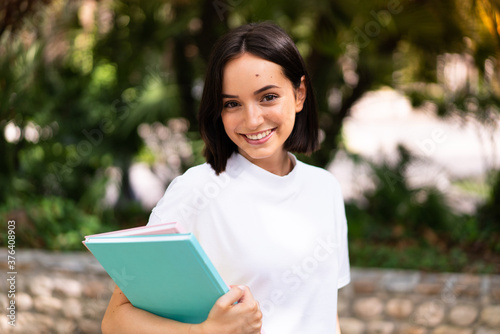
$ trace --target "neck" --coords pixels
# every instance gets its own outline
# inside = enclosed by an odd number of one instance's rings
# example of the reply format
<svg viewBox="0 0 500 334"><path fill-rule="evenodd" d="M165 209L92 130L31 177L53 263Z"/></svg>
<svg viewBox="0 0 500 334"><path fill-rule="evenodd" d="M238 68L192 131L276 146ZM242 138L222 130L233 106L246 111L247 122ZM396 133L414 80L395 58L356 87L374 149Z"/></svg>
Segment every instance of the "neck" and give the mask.
<svg viewBox="0 0 500 334"><path fill-rule="evenodd" d="M290 173L293 168L293 164L292 160L286 151L282 151L274 156L259 159L255 159L249 156L244 152L240 150L240 154L242 155L248 160L254 164L269 172L279 176L284 176Z"/></svg>

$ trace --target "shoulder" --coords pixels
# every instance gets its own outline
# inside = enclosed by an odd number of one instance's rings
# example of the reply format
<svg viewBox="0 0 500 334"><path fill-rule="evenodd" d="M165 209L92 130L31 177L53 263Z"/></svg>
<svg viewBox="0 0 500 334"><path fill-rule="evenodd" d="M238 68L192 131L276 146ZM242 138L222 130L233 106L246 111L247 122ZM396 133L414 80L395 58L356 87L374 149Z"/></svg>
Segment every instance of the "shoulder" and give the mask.
<svg viewBox="0 0 500 334"><path fill-rule="evenodd" d="M178 184L185 186L195 186L201 184L206 181L212 178L217 177L215 172L209 164L205 163L190 168L185 172L182 175L178 176L170 183L169 188L173 188Z"/></svg>
<svg viewBox="0 0 500 334"><path fill-rule="evenodd" d="M301 177L307 181L322 184L323 186L327 185L340 190L340 184L337 179L332 173L328 171L323 168L307 164L298 160L296 160L299 167L302 172Z"/></svg>
<svg viewBox="0 0 500 334"><path fill-rule="evenodd" d="M341 186L335 175L326 169L304 163L297 160L297 165L300 169L299 177L302 188L307 188L316 193L320 193L323 197L328 199L337 203L343 203L344 201Z"/></svg>
<svg viewBox="0 0 500 334"><path fill-rule="evenodd" d="M180 222L185 220L186 208L196 207L198 203L196 202L200 193L209 182L213 182L218 178L211 166L205 163L190 168L183 174L175 178L168 186L163 196L152 210L148 224L155 224L167 221L176 221Z"/></svg>

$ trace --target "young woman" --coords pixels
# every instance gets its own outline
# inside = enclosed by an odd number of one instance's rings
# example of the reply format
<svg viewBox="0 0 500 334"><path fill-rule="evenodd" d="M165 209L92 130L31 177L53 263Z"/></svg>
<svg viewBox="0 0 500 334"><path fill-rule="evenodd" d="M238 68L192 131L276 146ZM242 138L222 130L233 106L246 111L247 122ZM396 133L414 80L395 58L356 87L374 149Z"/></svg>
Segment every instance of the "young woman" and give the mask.
<svg viewBox="0 0 500 334"><path fill-rule="evenodd" d="M195 235L226 282L235 286L215 303L206 321L195 325L185 324L162 318L134 307L117 287L105 315L102 326L104 333L257 333L276 334L299 333L340 333L337 312L337 290L350 281L347 245L347 229L343 200L338 182L330 172L299 162L291 152L310 153L318 148L318 127L314 95L304 62L293 42L281 28L269 23L243 25L222 37L215 46L209 63L199 115L200 129L205 145L206 163L192 168L171 183L164 196L153 210L148 224L177 221Z"/></svg>

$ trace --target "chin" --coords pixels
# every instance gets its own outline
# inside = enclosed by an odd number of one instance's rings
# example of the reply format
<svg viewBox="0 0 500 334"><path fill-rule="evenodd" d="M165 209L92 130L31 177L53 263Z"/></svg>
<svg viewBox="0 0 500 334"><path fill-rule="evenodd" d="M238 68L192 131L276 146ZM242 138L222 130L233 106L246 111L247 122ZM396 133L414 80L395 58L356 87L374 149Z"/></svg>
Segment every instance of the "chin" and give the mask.
<svg viewBox="0 0 500 334"><path fill-rule="evenodd" d="M255 152L255 150L239 150L240 154L241 154L255 160L266 159L271 157L277 153L278 152L272 151L274 152L265 151Z"/></svg>

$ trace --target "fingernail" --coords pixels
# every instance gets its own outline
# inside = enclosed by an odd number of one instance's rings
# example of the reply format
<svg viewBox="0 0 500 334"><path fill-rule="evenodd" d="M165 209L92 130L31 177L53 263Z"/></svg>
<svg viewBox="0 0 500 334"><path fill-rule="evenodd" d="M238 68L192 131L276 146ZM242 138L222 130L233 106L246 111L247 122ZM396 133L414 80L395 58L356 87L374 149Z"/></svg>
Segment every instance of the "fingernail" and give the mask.
<svg viewBox="0 0 500 334"><path fill-rule="evenodd" d="M241 285L236 286L243 291L245 291L245 286Z"/></svg>

